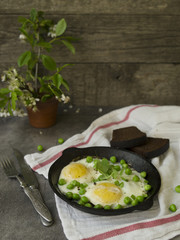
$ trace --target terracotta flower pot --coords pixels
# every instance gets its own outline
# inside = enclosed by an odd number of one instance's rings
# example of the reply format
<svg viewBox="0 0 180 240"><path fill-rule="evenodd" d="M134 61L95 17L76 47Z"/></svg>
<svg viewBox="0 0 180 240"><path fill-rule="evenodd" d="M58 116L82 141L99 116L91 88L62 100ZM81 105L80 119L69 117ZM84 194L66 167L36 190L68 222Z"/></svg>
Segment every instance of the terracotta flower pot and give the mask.
<svg viewBox="0 0 180 240"><path fill-rule="evenodd" d="M30 125L36 128L47 128L54 125L56 122L57 115L58 105L59 102L54 98L51 99L45 102L37 102L37 106L38 110L34 112L31 108L27 108L28 115L29 119L29 123L32 124Z"/></svg>

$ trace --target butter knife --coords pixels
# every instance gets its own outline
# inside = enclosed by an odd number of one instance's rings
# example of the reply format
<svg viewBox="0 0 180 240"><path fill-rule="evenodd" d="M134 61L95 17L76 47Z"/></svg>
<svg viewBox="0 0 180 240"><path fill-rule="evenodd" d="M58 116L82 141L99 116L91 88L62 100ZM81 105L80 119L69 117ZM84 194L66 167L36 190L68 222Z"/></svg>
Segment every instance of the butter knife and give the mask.
<svg viewBox="0 0 180 240"><path fill-rule="evenodd" d="M40 216L42 222L44 226L50 226L53 222L52 216L49 210L45 204L42 197L40 192L38 188L39 186L37 179L34 173L28 164L25 162L23 154L17 149L13 148L14 153L17 159L21 170L21 174L23 177L25 183L28 187L25 192L31 201L35 209Z"/></svg>

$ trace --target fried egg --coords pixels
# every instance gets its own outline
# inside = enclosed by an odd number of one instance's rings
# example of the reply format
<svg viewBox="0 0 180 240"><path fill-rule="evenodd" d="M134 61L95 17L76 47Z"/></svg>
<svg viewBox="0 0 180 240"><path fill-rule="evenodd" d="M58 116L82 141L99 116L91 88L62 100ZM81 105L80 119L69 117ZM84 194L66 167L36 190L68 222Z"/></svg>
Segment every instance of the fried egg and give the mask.
<svg viewBox="0 0 180 240"><path fill-rule="evenodd" d="M99 182L95 184L97 185L89 185L88 189L87 187L87 191L86 195L94 205L99 204L100 204L103 206L107 205L111 205L119 202L123 194L122 195L122 190L113 183L106 181L102 181L104 182Z"/></svg>
<svg viewBox="0 0 180 240"><path fill-rule="evenodd" d="M92 181L94 177L99 177L97 176L101 174L99 173L97 173L93 167L93 164L88 163L87 164L86 159L82 159L76 162L72 162L63 168L61 172L60 178L62 178L66 180L68 182L72 182L70 181L76 180L80 182L81 183L87 183Z"/></svg>

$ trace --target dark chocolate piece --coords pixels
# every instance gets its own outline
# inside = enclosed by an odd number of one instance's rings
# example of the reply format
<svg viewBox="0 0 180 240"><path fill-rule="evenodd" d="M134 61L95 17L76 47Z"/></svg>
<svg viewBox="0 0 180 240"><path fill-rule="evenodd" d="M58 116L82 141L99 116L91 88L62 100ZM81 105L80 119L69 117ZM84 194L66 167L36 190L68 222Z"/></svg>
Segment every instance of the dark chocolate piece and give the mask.
<svg viewBox="0 0 180 240"><path fill-rule="evenodd" d="M129 126L131 127L121 128L113 130L112 139L110 142L110 143L112 147L123 148L130 148L144 144L146 141L146 134L140 131L137 127L133 126Z"/></svg>
<svg viewBox="0 0 180 240"><path fill-rule="evenodd" d="M169 139L158 138L154 138L148 137L146 143L140 146L137 146L130 149L132 151L146 158L150 159L158 156L162 154L168 150L169 146Z"/></svg>

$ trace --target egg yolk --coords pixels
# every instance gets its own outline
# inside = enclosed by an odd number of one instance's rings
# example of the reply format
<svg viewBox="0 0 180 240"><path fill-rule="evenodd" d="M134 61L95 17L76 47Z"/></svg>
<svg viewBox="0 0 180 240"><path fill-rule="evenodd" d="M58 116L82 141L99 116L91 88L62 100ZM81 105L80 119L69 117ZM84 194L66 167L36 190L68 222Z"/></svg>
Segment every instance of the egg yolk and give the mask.
<svg viewBox="0 0 180 240"><path fill-rule="evenodd" d="M80 178L86 175L88 171L88 170L85 166L80 163L71 163L71 164L66 166L62 171L63 176L68 179L75 179Z"/></svg>
<svg viewBox="0 0 180 240"><path fill-rule="evenodd" d="M115 184L106 182L108 183L101 183L97 184L97 185L93 192L94 194L94 195L101 204L111 204L115 203L121 198L122 194L121 189L118 188Z"/></svg>

